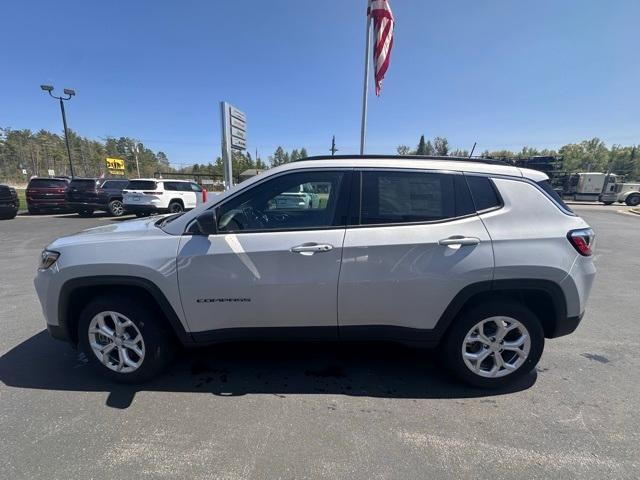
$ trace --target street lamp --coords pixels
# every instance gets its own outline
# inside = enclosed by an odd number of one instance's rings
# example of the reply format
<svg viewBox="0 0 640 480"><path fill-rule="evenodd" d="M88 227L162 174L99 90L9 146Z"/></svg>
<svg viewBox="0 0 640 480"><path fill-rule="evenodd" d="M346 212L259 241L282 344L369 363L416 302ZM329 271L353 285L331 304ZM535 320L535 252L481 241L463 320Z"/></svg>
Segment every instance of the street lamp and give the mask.
<svg viewBox="0 0 640 480"><path fill-rule="evenodd" d="M54 87L50 85L41 85L41 89L47 92L53 98L59 100L62 116L65 136L65 140L68 156L70 172L71 178L75 177L74 176L68 133L65 111L63 102L68 100L75 95L75 91L72 89L64 89L63 91L66 97L59 97L52 94Z"/></svg>

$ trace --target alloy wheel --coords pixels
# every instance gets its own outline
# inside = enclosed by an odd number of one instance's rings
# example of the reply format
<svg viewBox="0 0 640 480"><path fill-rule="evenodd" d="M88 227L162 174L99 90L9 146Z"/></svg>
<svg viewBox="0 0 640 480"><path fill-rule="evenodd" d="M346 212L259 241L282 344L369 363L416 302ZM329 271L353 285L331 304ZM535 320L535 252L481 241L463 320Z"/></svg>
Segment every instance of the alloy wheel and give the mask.
<svg viewBox="0 0 640 480"><path fill-rule="evenodd" d="M128 318L124 315L113 311L104 311L95 315L90 322L88 331L89 343L93 352L101 363L111 370L120 373L130 373L135 371L142 365L145 355L145 344L141 333L137 326Z"/></svg>
<svg viewBox="0 0 640 480"><path fill-rule="evenodd" d="M465 365L475 374L483 377L496 378L506 376L518 369L528 358L531 348L531 340L530 335L525 326L516 319L505 316L494 316L482 320L470 329L464 339L462 346L462 355Z"/></svg>
<svg viewBox="0 0 640 480"><path fill-rule="evenodd" d="M111 213L115 216L119 216L123 215L124 211L124 208L122 202L118 201L113 201L111 205Z"/></svg>

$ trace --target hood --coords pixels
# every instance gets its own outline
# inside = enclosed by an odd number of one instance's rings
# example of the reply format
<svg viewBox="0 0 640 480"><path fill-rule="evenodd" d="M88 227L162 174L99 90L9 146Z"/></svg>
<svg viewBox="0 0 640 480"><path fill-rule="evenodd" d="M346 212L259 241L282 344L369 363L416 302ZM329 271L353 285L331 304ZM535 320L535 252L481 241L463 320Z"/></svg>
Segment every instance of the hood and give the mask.
<svg viewBox="0 0 640 480"><path fill-rule="evenodd" d="M168 234L154 225L161 217L155 217L120 221L107 225L92 228L72 234L68 236L58 238L47 247L47 249L55 250L57 248L65 247L79 244L94 243L113 242L151 236L164 236Z"/></svg>

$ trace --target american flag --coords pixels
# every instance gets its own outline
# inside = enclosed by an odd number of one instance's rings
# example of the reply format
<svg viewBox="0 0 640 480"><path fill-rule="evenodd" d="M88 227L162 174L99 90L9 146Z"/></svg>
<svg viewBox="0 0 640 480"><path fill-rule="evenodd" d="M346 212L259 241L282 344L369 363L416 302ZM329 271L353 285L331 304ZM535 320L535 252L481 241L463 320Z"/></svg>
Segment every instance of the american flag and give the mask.
<svg viewBox="0 0 640 480"><path fill-rule="evenodd" d="M373 33L375 41L374 50L375 81L376 91L376 96L380 95L382 81L388 68L393 44L394 18L387 0L369 0L368 13L371 17L373 21Z"/></svg>

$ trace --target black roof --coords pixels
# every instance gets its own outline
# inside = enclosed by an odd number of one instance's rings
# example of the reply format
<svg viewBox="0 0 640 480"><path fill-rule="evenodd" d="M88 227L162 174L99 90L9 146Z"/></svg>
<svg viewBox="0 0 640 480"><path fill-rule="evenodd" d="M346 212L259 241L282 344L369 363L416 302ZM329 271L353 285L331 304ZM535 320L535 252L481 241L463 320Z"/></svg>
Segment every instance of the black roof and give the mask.
<svg viewBox="0 0 640 480"><path fill-rule="evenodd" d="M386 155L382 154L364 155L355 154L353 155L327 155L313 156L300 159L296 161L318 160L363 159L406 159L429 160L454 161L462 161L503 165L508 165L506 161L485 158L483 157L470 157L448 156L411 155Z"/></svg>

